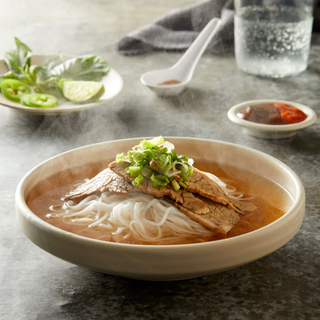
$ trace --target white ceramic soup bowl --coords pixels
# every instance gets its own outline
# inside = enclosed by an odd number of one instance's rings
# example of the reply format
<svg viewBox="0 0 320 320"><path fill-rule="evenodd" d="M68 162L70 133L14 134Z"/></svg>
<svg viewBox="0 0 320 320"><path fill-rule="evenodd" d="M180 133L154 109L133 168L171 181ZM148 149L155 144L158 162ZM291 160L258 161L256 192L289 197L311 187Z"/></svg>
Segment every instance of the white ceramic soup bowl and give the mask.
<svg viewBox="0 0 320 320"><path fill-rule="evenodd" d="M178 154L185 154L194 159L201 158L215 161L221 164L232 165L236 157L236 167L267 177L283 187L292 195L293 203L284 216L272 223L258 230L233 238L211 242L181 245L137 245L106 242L83 237L62 230L47 223L34 214L27 205L28 195L34 186L42 180L54 174L66 169L106 159L112 161L117 153L126 152L143 139L132 139L113 141L91 145L73 150L54 157L42 163L27 173L17 187L16 196L16 212L21 229L28 238L39 247L55 256L71 263L105 273L137 279L150 280L176 280L192 278L208 274L220 272L243 265L269 254L287 243L297 232L302 224L305 208L305 195L303 186L297 175L287 166L278 160L268 155L258 151L237 145L218 141L189 138L166 137L165 139L173 143Z"/></svg>

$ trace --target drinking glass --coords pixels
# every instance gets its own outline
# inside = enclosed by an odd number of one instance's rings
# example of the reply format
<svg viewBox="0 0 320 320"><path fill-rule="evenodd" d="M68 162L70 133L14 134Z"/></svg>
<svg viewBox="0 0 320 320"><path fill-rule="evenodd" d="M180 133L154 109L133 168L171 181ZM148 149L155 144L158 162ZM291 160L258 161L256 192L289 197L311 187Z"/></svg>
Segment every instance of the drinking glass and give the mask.
<svg viewBox="0 0 320 320"><path fill-rule="evenodd" d="M313 19L313 0L234 0L235 8L235 52L237 65L239 69L247 73L259 76L277 78L293 76L297 75L306 70L308 62Z"/></svg>

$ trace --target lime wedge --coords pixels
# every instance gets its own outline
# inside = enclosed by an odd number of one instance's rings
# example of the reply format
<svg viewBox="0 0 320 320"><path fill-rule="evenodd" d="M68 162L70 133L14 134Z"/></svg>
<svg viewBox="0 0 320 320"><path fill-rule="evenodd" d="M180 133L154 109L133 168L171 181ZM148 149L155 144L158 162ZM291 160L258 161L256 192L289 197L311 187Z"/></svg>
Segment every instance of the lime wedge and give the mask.
<svg viewBox="0 0 320 320"><path fill-rule="evenodd" d="M103 84L98 82L90 81L64 81L62 89L64 97L69 100L78 103L83 103L92 102L100 98L103 94L105 90Z"/></svg>

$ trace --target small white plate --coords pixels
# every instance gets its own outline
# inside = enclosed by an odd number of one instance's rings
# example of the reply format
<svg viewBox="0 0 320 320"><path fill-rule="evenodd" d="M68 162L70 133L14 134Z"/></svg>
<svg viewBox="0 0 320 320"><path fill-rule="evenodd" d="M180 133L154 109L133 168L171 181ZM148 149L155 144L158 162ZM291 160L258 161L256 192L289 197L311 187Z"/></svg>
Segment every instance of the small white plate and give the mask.
<svg viewBox="0 0 320 320"><path fill-rule="evenodd" d="M92 103L84 104L77 104L61 99L58 100L58 106L51 108L46 109L42 108L35 108L24 106L22 104L11 101L7 99L0 93L0 105L1 105L23 111L33 114L42 115L58 115L91 108L104 104L107 100L111 100L119 94L123 87L123 81L121 77L115 70L111 68L109 72L102 78L100 82L104 84L105 92L102 97L98 100ZM42 65L46 62L55 57L55 55L32 55L31 60L31 64L36 65ZM0 60L0 75L8 71L8 69L4 61L5 60ZM65 56L65 58L69 58L70 56Z"/></svg>
<svg viewBox="0 0 320 320"><path fill-rule="evenodd" d="M289 101L277 100L254 100L250 101L246 101L236 105L229 109L228 114L228 118L233 122L241 126L244 132L248 134L259 138L270 139L278 139L287 138L295 135L298 131L307 127L311 125L316 121L317 117L316 113L310 108L306 106L299 103ZM299 109L305 113L307 117L304 121L297 123L293 124L281 125L275 125L263 124L257 123L242 119L237 116L238 111L242 108L246 106L250 106L263 103L271 103L276 102L288 104L293 106Z"/></svg>

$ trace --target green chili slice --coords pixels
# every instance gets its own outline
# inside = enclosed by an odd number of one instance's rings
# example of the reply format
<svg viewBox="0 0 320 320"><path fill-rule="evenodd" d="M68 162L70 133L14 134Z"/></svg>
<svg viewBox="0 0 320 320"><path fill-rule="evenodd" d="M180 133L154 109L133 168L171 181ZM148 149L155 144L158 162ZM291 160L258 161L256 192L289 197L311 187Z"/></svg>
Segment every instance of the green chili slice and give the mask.
<svg viewBox="0 0 320 320"><path fill-rule="evenodd" d="M23 95L28 94L31 92L30 88L24 83L21 81L13 79L9 79L1 81L1 91L4 96L8 99L15 102L20 102L20 99Z"/></svg>
<svg viewBox="0 0 320 320"><path fill-rule="evenodd" d="M55 96L47 94L29 94L21 96L21 103L26 106L30 107L41 108L51 108L56 106L57 104L57 99Z"/></svg>

